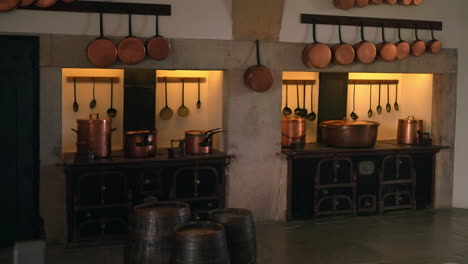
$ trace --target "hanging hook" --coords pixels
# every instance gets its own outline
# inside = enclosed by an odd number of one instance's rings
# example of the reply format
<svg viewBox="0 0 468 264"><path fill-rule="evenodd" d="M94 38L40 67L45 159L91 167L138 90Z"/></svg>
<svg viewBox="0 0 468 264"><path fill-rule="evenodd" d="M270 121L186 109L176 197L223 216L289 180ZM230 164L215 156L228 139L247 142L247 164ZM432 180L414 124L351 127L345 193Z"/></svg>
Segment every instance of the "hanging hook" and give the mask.
<svg viewBox="0 0 468 264"><path fill-rule="evenodd" d="M365 41L364 34L364 27L362 23L361 24L360 28L361 26L361 37L362 41Z"/></svg>
<svg viewBox="0 0 468 264"><path fill-rule="evenodd" d="M259 44L259 40L256 40L256 51L257 65L261 65L260 58Z"/></svg>
<svg viewBox="0 0 468 264"><path fill-rule="evenodd" d="M132 26L131 17L131 13L128 14L129 18L128 22L129 28L129 36L132 36Z"/></svg>
<svg viewBox="0 0 468 264"><path fill-rule="evenodd" d="M102 12L98 13L100 14L100 18L99 16L100 22L100 38L103 38L104 37L103 28L103 16Z"/></svg>
<svg viewBox="0 0 468 264"><path fill-rule="evenodd" d="M418 28L416 23L415 25L415 37L417 41L421 41L420 40L418 36Z"/></svg>
<svg viewBox="0 0 468 264"><path fill-rule="evenodd" d="M155 20L156 30L156 36L159 36L159 17L157 14L155 17L156 22Z"/></svg>
<svg viewBox="0 0 468 264"><path fill-rule="evenodd" d="M317 43L316 36L316 25L317 24L313 23L313 29L312 27L313 31L313 35L312 33L314 43Z"/></svg>
<svg viewBox="0 0 468 264"><path fill-rule="evenodd" d="M338 23L338 28L339 38L340 44L344 44L344 41L343 43L342 38L341 25L342 24Z"/></svg>
<svg viewBox="0 0 468 264"><path fill-rule="evenodd" d="M398 35L400 43L402 41L403 41L401 37L401 27L399 23L398 25Z"/></svg>

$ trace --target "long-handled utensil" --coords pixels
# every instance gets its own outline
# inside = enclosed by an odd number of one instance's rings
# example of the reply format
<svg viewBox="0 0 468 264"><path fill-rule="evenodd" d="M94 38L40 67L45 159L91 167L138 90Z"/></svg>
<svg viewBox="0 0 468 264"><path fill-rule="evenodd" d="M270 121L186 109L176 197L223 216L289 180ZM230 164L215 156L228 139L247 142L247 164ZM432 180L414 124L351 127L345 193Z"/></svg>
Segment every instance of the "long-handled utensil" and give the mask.
<svg viewBox="0 0 468 264"><path fill-rule="evenodd" d="M381 91L381 83L379 83L379 88L378 101L378 105L376 109L378 114L380 115L382 112L382 107L380 103Z"/></svg>
<svg viewBox="0 0 468 264"><path fill-rule="evenodd" d="M189 110L184 104L184 100L185 88L184 89L185 84L183 78L182 80L182 103L180 107L178 108L177 112L179 116L184 117L188 116L190 111Z"/></svg>
<svg viewBox="0 0 468 264"><path fill-rule="evenodd" d="M199 110L201 108L200 93L200 77L198 80L198 100L196 104L196 106Z"/></svg>
<svg viewBox="0 0 468 264"><path fill-rule="evenodd" d="M73 110L74 112L78 112L79 106L76 99L76 80L75 78L73 79L74 83L74 97Z"/></svg>
<svg viewBox="0 0 468 264"><path fill-rule="evenodd" d="M314 121L316 118L316 113L314 112L313 103L314 84L312 82L311 87L311 112L307 115L307 119L311 121Z"/></svg>
<svg viewBox="0 0 468 264"><path fill-rule="evenodd" d="M117 112L118 111L114 108L113 107L113 78L111 78L111 94L110 107L107 111L108 116L111 117L111 118L116 116Z"/></svg>
<svg viewBox="0 0 468 264"><path fill-rule="evenodd" d="M288 83L286 83L286 101L285 106L282 111L282 114L286 116L291 115L292 111L288 106Z"/></svg>
<svg viewBox="0 0 468 264"><path fill-rule="evenodd" d="M297 100L297 107L294 111L295 116L296 115L301 116L302 109L300 108L299 103L299 85L300 84L296 83Z"/></svg>
<svg viewBox="0 0 468 264"><path fill-rule="evenodd" d="M166 104L164 108L162 110L161 108L160 115L161 119L166 120L168 120L172 118L173 114L172 108L168 107L168 103L167 82L167 78L166 76L164 80L165 84L165 102Z"/></svg>
<svg viewBox="0 0 468 264"><path fill-rule="evenodd" d="M355 92L356 84L354 84L353 89L353 109L350 115L350 116L353 120L357 120L359 118L357 114L355 112Z"/></svg>
<svg viewBox="0 0 468 264"><path fill-rule="evenodd" d="M95 90L95 80L93 77L93 98L90 102L89 106L92 110L93 109L96 107Z"/></svg>
<svg viewBox="0 0 468 264"><path fill-rule="evenodd" d="M369 118L372 118L373 114L372 105L372 85L373 84L369 83L369 95L370 93L369 99L370 97L369 104L369 109L367 114Z"/></svg>
<svg viewBox="0 0 468 264"><path fill-rule="evenodd" d="M397 101L398 97L398 84L396 84L396 89L395 100L394 107L395 111L399 111L399 106Z"/></svg>
<svg viewBox="0 0 468 264"><path fill-rule="evenodd" d="M390 92L389 84L387 82L387 100L386 109L387 113L391 112L391 106L389 102Z"/></svg>
<svg viewBox="0 0 468 264"><path fill-rule="evenodd" d="M300 117L306 118L308 113L308 110L306 108L306 83L304 80L303 87L303 103L302 114L301 112L302 116Z"/></svg>

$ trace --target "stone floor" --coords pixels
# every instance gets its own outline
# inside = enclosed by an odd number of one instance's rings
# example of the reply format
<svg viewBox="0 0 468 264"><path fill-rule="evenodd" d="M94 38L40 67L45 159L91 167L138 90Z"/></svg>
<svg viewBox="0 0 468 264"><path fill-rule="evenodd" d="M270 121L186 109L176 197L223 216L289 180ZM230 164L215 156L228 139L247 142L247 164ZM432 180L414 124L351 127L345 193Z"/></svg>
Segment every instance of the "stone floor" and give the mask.
<svg viewBox="0 0 468 264"><path fill-rule="evenodd" d="M447 263L468 264L468 210L454 209L447 210L404 212L381 216L331 218L312 221L281 223L274 222L257 224L258 256L258 264L325 264L332 263L343 264L401 264L405 263L418 264L440 264ZM72 264L118 264L123 263L123 252L122 247L95 248L75 250L65 249L60 246L49 246L47 252L47 264L63 263ZM12 264L11 251L3 248L0 252L0 264Z"/></svg>

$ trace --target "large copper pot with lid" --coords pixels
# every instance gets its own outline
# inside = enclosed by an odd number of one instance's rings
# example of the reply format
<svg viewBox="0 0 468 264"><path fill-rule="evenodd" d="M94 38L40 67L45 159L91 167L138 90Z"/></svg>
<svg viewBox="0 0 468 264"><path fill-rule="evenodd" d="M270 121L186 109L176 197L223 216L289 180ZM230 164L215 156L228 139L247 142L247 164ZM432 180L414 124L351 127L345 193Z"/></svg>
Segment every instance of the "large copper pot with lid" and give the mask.
<svg viewBox="0 0 468 264"><path fill-rule="evenodd" d="M78 154L86 155L90 156L94 158L106 158L110 156L111 150L111 135L115 128L113 130L111 127L112 119L108 118L99 119L99 114L96 114L96 118L93 118L91 114L88 119L77 119L77 129L71 129L77 133L77 140L76 145Z"/></svg>
<svg viewBox="0 0 468 264"><path fill-rule="evenodd" d="M371 121L356 121L343 119L345 120L333 120L322 122L319 126L321 127L323 143L328 146L342 148L364 148L371 147L375 144L380 123Z"/></svg>
<svg viewBox="0 0 468 264"><path fill-rule="evenodd" d="M206 154L212 152L212 139L215 134L223 132L219 128L209 130L191 130L185 131L185 154Z"/></svg>
<svg viewBox="0 0 468 264"><path fill-rule="evenodd" d="M398 122L397 137L397 142L401 144L419 144L419 138L418 131L424 131L424 125L423 120L418 120L413 117L415 116L410 116L407 118L401 119L400 118Z"/></svg>
<svg viewBox="0 0 468 264"><path fill-rule="evenodd" d="M157 139L156 135L157 133L156 128L152 130L132 131L128 131L124 133L124 151L126 157L135 158L154 157L156 153L157 143Z"/></svg>
<svg viewBox="0 0 468 264"><path fill-rule="evenodd" d="M289 147L293 143L305 143L306 137L305 132L306 134L306 128L305 119L297 116L293 116L289 117L282 117L281 124L281 147Z"/></svg>

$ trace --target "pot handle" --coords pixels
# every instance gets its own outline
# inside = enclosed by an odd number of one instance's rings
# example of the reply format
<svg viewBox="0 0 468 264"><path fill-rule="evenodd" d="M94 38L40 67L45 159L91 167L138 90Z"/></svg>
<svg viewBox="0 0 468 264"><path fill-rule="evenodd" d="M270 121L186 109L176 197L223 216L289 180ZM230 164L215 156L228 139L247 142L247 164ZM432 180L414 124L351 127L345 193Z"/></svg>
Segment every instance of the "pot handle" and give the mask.
<svg viewBox="0 0 468 264"><path fill-rule="evenodd" d="M413 116L408 116L408 118L407 119L413 118L411 119L415 120L415 117Z"/></svg>
<svg viewBox="0 0 468 264"><path fill-rule="evenodd" d="M78 134L78 131L76 129L72 128L71 129L72 131Z"/></svg>
<svg viewBox="0 0 468 264"><path fill-rule="evenodd" d="M110 132L112 133L118 129L116 128L112 128Z"/></svg>
<svg viewBox="0 0 468 264"><path fill-rule="evenodd" d="M96 119L99 119L99 114L97 113L93 114L91 114L89 115L89 119L92 119L92 116L95 115L96 115Z"/></svg>

